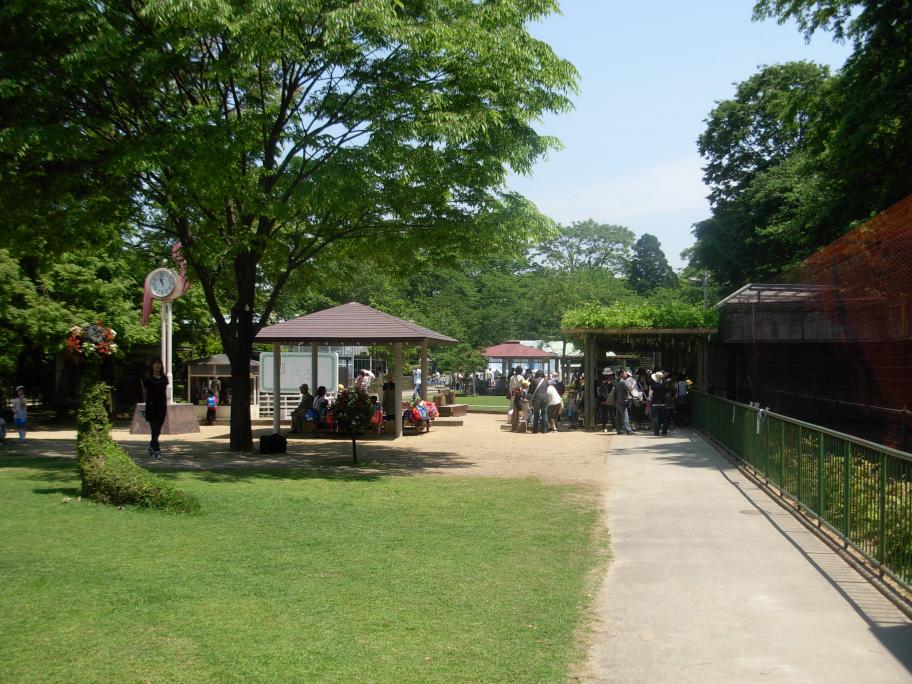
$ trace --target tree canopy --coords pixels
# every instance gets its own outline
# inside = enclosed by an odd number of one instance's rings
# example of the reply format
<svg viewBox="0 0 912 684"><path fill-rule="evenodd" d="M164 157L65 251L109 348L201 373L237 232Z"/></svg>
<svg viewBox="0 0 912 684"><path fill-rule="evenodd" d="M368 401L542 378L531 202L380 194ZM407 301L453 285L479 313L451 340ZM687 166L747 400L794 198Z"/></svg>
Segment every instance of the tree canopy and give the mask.
<svg viewBox="0 0 912 684"><path fill-rule="evenodd" d="M712 216L696 226L692 265L712 271L715 280L734 288L748 281L769 279L866 219L896 203L912 191L912 71L912 5L904 0L760 0L755 4L754 19L774 18L780 23L794 21L807 38L819 31L831 31L836 40L852 40L852 53L839 73L831 75L825 67L803 62L761 67L755 75L738 85L736 96L715 106L698 144L706 160L705 179L711 190Z"/></svg>
<svg viewBox="0 0 912 684"><path fill-rule="evenodd" d="M295 0L208 1L42 0L6 3L0 15L3 36L0 60L8 77L0 98L11 110L12 129L3 136L5 171L24 192L32 181L61 177L33 210L44 214L54 201L76 197L86 216L127 214L143 231L180 241L231 361L236 396L246 396L253 337L270 319L288 282L336 243L349 240L374 251L457 253L483 249L524 250L530 233L548 226L527 202L502 190L508 169L524 173L555 142L536 133L533 126L544 113L567 110L576 79L574 68L526 31L526 24L558 9L554 0L509 0L482 4L468 0L373 0L364 2ZM251 448L249 415L232 412L231 448Z"/></svg>
<svg viewBox="0 0 912 684"><path fill-rule="evenodd" d="M623 275L626 270L635 236L631 230L623 226L598 223L591 219L583 221L574 221L568 226L559 226L556 236L542 243L535 248L535 257L546 267L560 271L573 272L585 269L604 269L615 275Z"/></svg>
<svg viewBox="0 0 912 684"><path fill-rule="evenodd" d="M677 286L677 277L669 264L657 238L651 234L643 233L633 246L633 254L628 267L628 284L633 291L641 295L646 295L659 288Z"/></svg>

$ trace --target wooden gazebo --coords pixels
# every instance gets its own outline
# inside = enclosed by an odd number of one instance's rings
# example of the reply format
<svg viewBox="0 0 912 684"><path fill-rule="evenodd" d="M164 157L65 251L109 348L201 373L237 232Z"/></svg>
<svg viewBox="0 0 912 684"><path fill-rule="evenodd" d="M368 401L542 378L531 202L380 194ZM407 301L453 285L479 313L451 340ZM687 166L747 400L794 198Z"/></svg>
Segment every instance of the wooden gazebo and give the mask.
<svg viewBox="0 0 912 684"><path fill-rule="evenodd" d="M511 370L517 362L527 366L530 361L537 361L547 365L550 371L552 361L556 362L561 358L558 354L538 348L525 345L516 340L509 340L501 344L488 347L484 352L485 358L490 361L498 360L502 362L505 376L509 376Z"/></svg>
<svg viewBox="0 0 912 684"><path fill-rule="evenodd" d="M426 400L428 369L427 349L431 345L455 345L458 340L425 328L413 323L355 302L351 302L262 328L256 337L255 342L272 342L274 357L273 370L273 386L277 393L280 386L281 344L298 345L310 344L312 356L312 377L317 378L317 357L319 345L383 345L392 344L394 348L394 371L401 380L403 370L402 349L404 344L420 346L422 379L421 396ZM396 438L402 435L402 411L396 410ZM273 416L273 428L275 433L280 433L280 411L276 410ZM397 392L402 389L397 382ZM278 397L273 405L278 406Z"/></svg>

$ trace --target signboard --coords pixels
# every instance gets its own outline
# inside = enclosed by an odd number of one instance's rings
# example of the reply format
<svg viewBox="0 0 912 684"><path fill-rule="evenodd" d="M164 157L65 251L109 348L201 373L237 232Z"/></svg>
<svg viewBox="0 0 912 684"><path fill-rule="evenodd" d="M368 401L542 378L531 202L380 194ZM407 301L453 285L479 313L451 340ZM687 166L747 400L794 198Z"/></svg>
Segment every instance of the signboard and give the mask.
<svg viewBox="0 0 912 684"><path fill-rule="evenodd" d="M321 384L327 388L328 393L334 393L339 383L339 357L337 353L318 353L317 371L318 375L317 382L311 381L312 356L310 352L282 352L280 356L280 384L282 393L298 393L301 383L308 383L311 394L316 394L316 390ZM262 392L273 393L273 372L274 356L273 352L263 352L260 356L260 387Z"/></svg>

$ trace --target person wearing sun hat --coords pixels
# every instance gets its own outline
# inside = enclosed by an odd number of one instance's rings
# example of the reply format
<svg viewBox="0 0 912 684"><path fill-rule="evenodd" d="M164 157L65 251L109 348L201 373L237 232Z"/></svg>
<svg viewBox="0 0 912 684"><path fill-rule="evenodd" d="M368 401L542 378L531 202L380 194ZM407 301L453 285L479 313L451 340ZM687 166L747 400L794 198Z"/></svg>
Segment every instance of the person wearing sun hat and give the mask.
<svg viewBox="0 0 912 684"><path fill-rule="evenodd" d="M651 414L653 434L657 436L660 434L660 428L663 436L667 435L668 427L668 409L667 404L668 398L668 387L665 382L665 374L661 371L656 371L650 375L651 383L650 389L651 407Z"/></svg>

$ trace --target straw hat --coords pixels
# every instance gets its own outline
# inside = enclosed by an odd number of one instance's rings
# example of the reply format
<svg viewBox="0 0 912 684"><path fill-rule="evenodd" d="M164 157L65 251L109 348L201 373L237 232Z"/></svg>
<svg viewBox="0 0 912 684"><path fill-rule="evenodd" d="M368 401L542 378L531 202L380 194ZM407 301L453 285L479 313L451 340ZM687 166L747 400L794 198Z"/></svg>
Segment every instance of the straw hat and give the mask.
<svg viewBox="0 0 912 684"><path fill-rule="evenodd" d="M664 378L665 378L664 374L660 371L657 371L650 376L653 381L659 383L663 382Z"/></svg>

